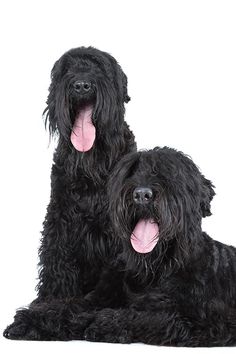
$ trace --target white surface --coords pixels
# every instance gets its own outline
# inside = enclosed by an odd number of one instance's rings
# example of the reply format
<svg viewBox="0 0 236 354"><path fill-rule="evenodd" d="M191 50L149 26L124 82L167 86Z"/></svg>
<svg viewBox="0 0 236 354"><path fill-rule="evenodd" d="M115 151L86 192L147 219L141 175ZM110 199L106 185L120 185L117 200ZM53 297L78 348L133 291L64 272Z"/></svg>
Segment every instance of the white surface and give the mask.
<svg viewBox="0 0 236 354"><path fill-rule="evenodd" d="M150 0L88 1L15 1L7 0L0 3L1 67L1 135L0 139L1 163L1 247L0 251L1 291L0 333L11 321L16 308L30 302L35 296L34 290L37 274L36 266L41 227L50 193L50 171L53 146L48 147L48 137L44 130L41 114L45 106L51 68L56 59L68 49L82 45L91 45L114 54L129 77L129 93L132 99L127 106L127 120L135 133L139 148L167 145L178 148L191 155L206 176L215 182L217 195L213 203L213 216L204 221L204 228L211 236L223 242L236 245L235 229L236 171L235 157L236 77L236 2L227 0L167 1ZM125 346L79 342L67 343L51 343L11 342L0 337L0 353L38 353L45 349L63 353L68 350L72 353L95 351L136 353L144 352L188 351L192 350L160 348L138 345ZM194 349L199 353L208 350L217 353L236 349Z"/></svg>

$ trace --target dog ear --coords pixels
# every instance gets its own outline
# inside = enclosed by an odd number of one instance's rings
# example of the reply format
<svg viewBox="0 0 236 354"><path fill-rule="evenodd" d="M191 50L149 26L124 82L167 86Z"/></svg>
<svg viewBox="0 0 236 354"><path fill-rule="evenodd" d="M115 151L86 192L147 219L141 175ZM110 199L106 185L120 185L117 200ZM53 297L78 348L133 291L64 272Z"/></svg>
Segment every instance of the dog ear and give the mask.
<svg viewBox="0 0 236 354"><path fill-rule="evenodd" d="M122 83L123 89L124 98L124 102L127 103L131 100L130 96L128 94L127 84L128 84L127 76L123 73Z"/></svg>
<svg viewBox="0 0 236 354"><path fill-rule="evenodd" d="M103 53L104 55L108 60L115 74L117 83L118 83L117 88L117 90L120 92L122 89L122 94L123 102L128 103L130 100L130 96L128 95L127 84L127 77L123 71L121 67L114 57L107 53Z"/></svg>
<svg viewBox="0 0 236 354"><path fill-rule="evenodd" d="M211 181L202 176L202 187L203 185L201 199L200 204L201 212L203 217L209 216L212 214L211 211L211 206L210 204L212 200L215 195L214 186Z"/></svg>
<svg viewBox="0 0 236 354"><path fill-rule="evenodd" d="M65 60L66 59L61 57L61 58L56 61L51 71L51 78L53 82L55 80L56 82L60 80L66 72L67 68L67 61Z"/></svg>
<svg viewBox="0 0 236 354"><path fill-rule="evenodd" d="M113 171L110 176L108 184L108 195L113 195L117 193L119 194L122 188L124 181L132 175L135 171L138 165L139 160L141 155L140 152L131 152L124 156L116 165Z"/></svg>
<svg viewBox="0 0 236 354"><path fill-rule="evenodd" d="M61 122L66 123L61 125L61 133L66 130L66 124L69 121L65 115L69 116L68 115L68 105L64 103L65 99L64 91L58 88L63 76L68 70L68 64L72 59L68 55L64 55L56 61L51 71L51 83L49 87L49 92L48 97L46 102L47 106L43 113L43 117L45 117L45 127L48 127L49 131L50 137L52 137L58 133L58 124L61 124ZM58 120L59 113L63 118L60 120ZM66 131L65 135L66 137Z"/></svg>
<svg viewBox="0 0 236 354"><path fill-rule="evenodd" d="M73 57L68 53L65 53L56 61L51 71L51 76L52 82L56 83L61 80L63 76L67 73L68 69L72 64L73 66L74 61Z"/></svg>
<svg viewBox="0 0 236 354"><path fill-rule="evenodd" d="M61 71L60 66L61 68L61 59L60 59L55 62L51 71L51 80L56 79L58 79L59 76Z"/></svg>

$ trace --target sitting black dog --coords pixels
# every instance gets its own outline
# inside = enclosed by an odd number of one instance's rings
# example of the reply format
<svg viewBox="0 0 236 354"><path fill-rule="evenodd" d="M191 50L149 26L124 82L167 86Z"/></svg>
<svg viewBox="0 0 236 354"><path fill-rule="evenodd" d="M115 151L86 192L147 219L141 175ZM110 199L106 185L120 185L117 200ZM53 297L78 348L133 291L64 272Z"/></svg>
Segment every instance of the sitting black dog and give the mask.
<svg viewBox="0 0 236 354"><path fill-rule="evenodd" d="M124 104L130 100L127 91L127 79L120 66L111 55L91 47L87 48L82 47L68 51L56 62L52 70L52 78L45 112L51 135L58 135L58 145L54 155L54 162L51 175L51 197L45 220L40 251L40 269L37 299L27 308L17 311L14 322L4 332L5 338L39 340L80 338L79 329L73 334L74 324L67 324L72 318L74 322L76 314L81 309L77 302L95 289L104 269L117 252L117 247L112 236L112 230L107 213L108 203L106 184L111 171L122 156L137 149L133 135L124 119Z"/></svg>

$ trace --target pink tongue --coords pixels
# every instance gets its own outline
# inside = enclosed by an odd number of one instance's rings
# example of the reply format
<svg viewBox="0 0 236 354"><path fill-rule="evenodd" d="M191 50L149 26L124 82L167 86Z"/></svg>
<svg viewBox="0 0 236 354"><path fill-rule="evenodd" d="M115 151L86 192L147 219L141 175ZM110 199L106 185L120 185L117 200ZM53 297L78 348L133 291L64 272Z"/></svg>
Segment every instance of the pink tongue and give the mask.
<svg viewBox="0 0 236 354"><path fill-rule="evenodd" d="M71 135L71 142L75 148L77 150L81 152L85 152L91 149L94 143L95 139L96 131L91 119L92 117L93 107L89 105L81 109L75 119L75 121Z"/></svg>
<svg viewBox="0 0 236 354"><path fill-rule="evenodd" d="M138 222L133 231L131 237L131 242L132 246L136 252L141 253L147 253L153 250L158 241L159 232L159 228L157 224L151 219L143 219Z"/></svg>

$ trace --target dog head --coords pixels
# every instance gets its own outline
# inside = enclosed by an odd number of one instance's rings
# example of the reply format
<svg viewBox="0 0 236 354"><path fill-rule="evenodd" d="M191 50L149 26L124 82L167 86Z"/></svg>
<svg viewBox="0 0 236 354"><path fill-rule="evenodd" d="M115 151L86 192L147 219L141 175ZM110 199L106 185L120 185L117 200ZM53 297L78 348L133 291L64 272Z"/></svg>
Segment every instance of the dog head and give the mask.
<svg viewBox="0 0 236 354"><path fill-rule="evenodd" d="M182 153L168 147L156 148L152 150L133 153L126 155L117 165L112 175L109 183L110 213L116 236L121 238L124 242L126 251L134 256L141 257L149 257L156 259L168 251L176 260L181 253L185 253L178 258L182 259L186 256L190 256L198 241L198 236L201 231L201 218L211 214L210 209L210 203L215 193L211 182L204 177L191 159Z"/></svg>
<svg viewBox="0 0 236 354"><path fill-rule="evenodd" d="M124 112L124 103L129 101L129 97L127 91L127 78L119 65L111 55L91 47L80 47L66 52L55 64L51 73L51 83L45 111L46 115L46 124L49 123L49 130L51 135L57 133L67 141L73 145L76 150L83 152L89 151L100 137L105 141L107 131L116 133L116 131L122 123Z"/></svg>

